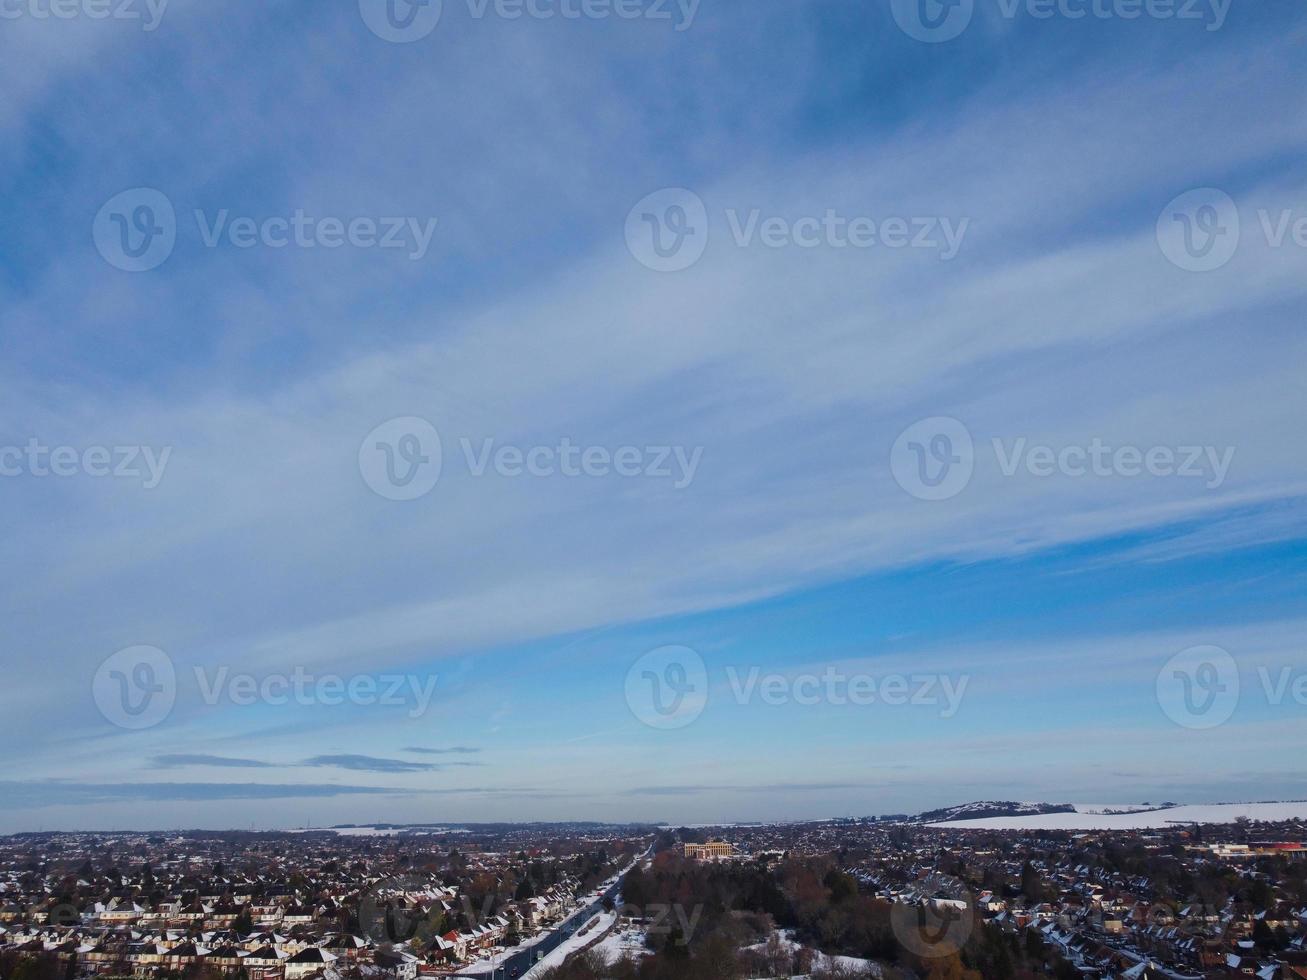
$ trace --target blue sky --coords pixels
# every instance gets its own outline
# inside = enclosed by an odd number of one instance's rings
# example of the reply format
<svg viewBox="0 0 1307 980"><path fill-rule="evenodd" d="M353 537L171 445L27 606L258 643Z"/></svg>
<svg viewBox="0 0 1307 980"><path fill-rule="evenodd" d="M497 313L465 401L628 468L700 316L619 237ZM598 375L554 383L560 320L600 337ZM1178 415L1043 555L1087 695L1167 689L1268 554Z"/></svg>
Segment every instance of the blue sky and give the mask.
<svg viewBox="0 0 1307 980"><path fill-rule="evenodd" d="M1300 746L1307 712L1292 683L1305 674L1304 247L1291 231L1307 214L1303 10L1293 3L1196 4L1194 18L1035 16L1027 4L977 0L960 35L935 43L910 37L884 2L712 2L661 18L507 18L449 0L429 36L392 44L371 31L360 3L166 4L152 31L130 18L43 18L27 0L0 24L0 255L0 447L149 448L159 479L18 471L0 478L5 730L0 829L499 819L745 820L894 812L981 798L1199 801L1307 797ZM757 219L896 218L965 228L957 249L736 244L736 224ZM932 677L962 694L946 718L939 704L768 703L738 690L749 676ZM236 246L215 224L294 216L365 218L433 229L425 248ZM666 446L696 461L681 477L476 472L485 441L493 448L634 447L644 467ZM1207 645L1229 651L1242 691L1228 718L1207 728L1177 724L1157 691L1173 655ZM125 272L97 248L105 206L138 187L162 194L175 211L175 246L155 269ZM1237 247L1218 268L1179 268L1157 232L1178 196L1205 187L1228 194L1241 224ZM359 457L389 419L422 418L440 434L440 479L414 500L390 499ZM670 187L704 204L703 256L680 271L658 272L626 237L639 201ZM159 649L178 679L166 715L147 728L122 728L96 697L117 650ZM402 704L282 704L203 695L238 674L263 681L299 675L401 679ZM957 421L975 445L968 481L943 500L913 495L901 433L940 417ZM1094 444L1201 453L1196 474L1036 472L1024 451ZM704 677L679 728L653 725L638 695L644 656L669 645L691 649Z"/></svg>

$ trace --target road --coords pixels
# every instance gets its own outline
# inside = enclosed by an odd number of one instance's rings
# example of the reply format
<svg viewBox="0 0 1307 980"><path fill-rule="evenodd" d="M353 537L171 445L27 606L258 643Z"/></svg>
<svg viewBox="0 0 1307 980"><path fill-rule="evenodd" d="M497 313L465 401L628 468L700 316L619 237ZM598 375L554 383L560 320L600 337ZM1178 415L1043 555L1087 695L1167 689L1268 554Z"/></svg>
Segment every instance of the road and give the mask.
<svg viewBox="0 0 1307 980"><path fill-rule="evenodd" d="M625 878L624 874L600 896L576 912L557 927L551 930L547 938L508 958L492 971L457 973L458 978L478 978L482 980L513 980L524 975L533 964L554 950L602 909L603 899L610 898L615 904Z"/></svg>

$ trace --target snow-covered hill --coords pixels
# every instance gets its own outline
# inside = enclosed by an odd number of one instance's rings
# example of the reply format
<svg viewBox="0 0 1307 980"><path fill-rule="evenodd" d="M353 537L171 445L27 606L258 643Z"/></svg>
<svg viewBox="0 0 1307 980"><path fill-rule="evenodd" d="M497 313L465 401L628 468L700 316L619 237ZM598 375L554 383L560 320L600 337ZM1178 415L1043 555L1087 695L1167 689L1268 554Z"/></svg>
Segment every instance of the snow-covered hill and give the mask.
<svg viewBox="0 0 1307 980"><path fill-rule="evenodd" d="M963 829L1058 829L1062 830L1135 829L1161 828L1178 824L1207 823L1230 823L1242 818L1259 821L1307 820L1307 800L1298 802L1184 805L1156 808L1143 805L1074 805L1072 812L1038 813L1014 816L991 816L974 819L949 819L931 823L932 826ZM1131 811L1127 812L1102 812L1106 810Z"/></svg>
<svg viewBox="0 0 1307 980"><path fill-rule="evenodd" d="M921 813L917 819L927 823L934 823L948 821L968 821L983 818L1026 816L1059 812L1071 812L1074 807L1070 804L1056 804L1004 801L978 801Z"/></svg>

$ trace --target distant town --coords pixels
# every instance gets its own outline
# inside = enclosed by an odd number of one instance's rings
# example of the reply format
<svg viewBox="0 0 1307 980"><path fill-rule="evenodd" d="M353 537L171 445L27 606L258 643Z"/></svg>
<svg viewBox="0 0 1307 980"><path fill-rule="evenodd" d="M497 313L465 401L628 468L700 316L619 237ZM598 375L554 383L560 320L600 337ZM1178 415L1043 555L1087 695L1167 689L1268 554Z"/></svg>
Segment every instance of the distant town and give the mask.
<svg viewBox="0 0 1307 980"><path fill-rule="evenodd" d="M704 827L572 824L347 827L296 832L34 833L0 838L0 976L5 980L72 980L134 977L143 980L416 980L420 977L556 980L745 980L749 978L1089 978L1115 980L1252 977L1264 980L1307 978L1307 826L1302 819L1168 823L1132 829L993 828L992 820L1056 821L1078 813L1071 806L983 803L928 814L801 823ZM1142 819L1153 811L1140 807L1105 809L1101 817ZM1163 817L1186 810L1159 804Z"/></svg>

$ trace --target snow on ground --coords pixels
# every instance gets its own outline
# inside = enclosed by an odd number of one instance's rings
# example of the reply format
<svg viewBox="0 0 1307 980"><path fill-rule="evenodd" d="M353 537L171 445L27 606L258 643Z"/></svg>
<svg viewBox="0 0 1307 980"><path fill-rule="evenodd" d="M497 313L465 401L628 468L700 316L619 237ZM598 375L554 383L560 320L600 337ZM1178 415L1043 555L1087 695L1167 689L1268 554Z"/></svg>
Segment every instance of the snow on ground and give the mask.
<svg viewBox="0 0 1307 980"><path fill-rule="evenodd" d="M1136 812L1159 809L1161 805L1148 803L1140 804L1097 804L1077 803L1071 804L1078 813L1087 814L1100 814L1128 812Z"/></svg>
<svg viewBox="0 0 1307 980"><path fill-rule="evenodd" d="M560 966L568 957L580 951L606 931L616 920L616 913L605 912L597 915L588 922L583 934L579 932L570 937L547 955L523 975L523 980L536 976L550 968Z"/></svg>
<svg viewBox="0 0 1307 980"><path fill-rule="evenodd" d="M652 951L645 946L646 936L643 930L636 928L619 931L615 931L596 946L596 950L611 964L629 956L635 958L652 955Z"/></svg>
<svg viewBox="0 0 1307 980"><path fill-rule="evenodd" d="M297 828L289 832L296 833L315 833L330 832L340 836L376 837L389 836L397 836L402 833L416 835L470 834L468 830L460 828L450 828L434 826L402 827L352 826L344 827L329 827Z"/></svg>
<svg viewBox="0 0 1307 980"><path fill-rule="evenodd" d="M517 954L534 947L572 920L584 913L580 908L567 914L559 924L536 933L516 946L507 948L495 947L492 953L462 967L460 972L478 974L498 967ZM608 926L604 925L597 930L587 930L585 935L577 945L569 945L576 936L560 945L556 951L559 955L557 962L553 960L553 953L547 955L541 962L557 965L570 954L592 940ZM643 857L637 857L621 872L611 877L596 890L594 897L599 897L641 861ZM609 922L615 920L615 915L606 913L601 917ZM620 894L615 899L615 906L620 907L622 903Z"/></svg>
<svg viewBox="0 0 1307 980"><path fill-rule="evenodd" d="M881 967L873 961L847 956L832 956L813 950L813 968L829 970L836 967L851 970L870 970L876 975L881 975ZM781 930L775 934L781 946L792 953L805 948L794 940L792 930ZM745 948L759 952L765 952L767 948L767 941Z"/></svg>
<svg viewBox="0 0 1307 980"><path fill-rule="evenodd" d="M1110 814L1092 812L1090 807L1077 805L1077 812L1011 817L997 817L945 822L929 825L942 828L1010 830L1031 829L1062 830L1122 830L1162 828L1179 824L1206 823L1230 823L1242 818L1263 821L1279 821L1293 819L1307 819L1307 802L1196 805L1184 805L1162 809L1149 809L1126 813ZM1125 810L1125 805L1099 808Z"/></svg>
<svg viewBox="0 0 1307 980"><path fill-rule="evenodd" d="M543 930L530 937L523 940L519 945L510 947L494 947L493 952L461 967L460 973L481 974L503 965L507 960L524 951L529 950L543 941L550 935L551 930Z"/></svg>

